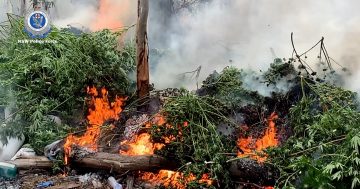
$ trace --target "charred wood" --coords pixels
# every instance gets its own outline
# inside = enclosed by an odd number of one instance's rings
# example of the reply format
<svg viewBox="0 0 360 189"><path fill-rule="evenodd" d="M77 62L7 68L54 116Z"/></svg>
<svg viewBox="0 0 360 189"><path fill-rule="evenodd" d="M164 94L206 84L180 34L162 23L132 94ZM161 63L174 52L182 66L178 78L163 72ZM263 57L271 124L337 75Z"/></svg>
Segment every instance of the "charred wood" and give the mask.
<svg viewBox="0 0 360 189"><path fill-rule="evenodd" d="M176 164L170 161L169 161L162 157L155 155L148 155L130 156L126 156L117 154L101 153L93 153L95 154L90 154L85 157L81 159L76 160L72 160L71 165L77 167L91 168L105 170L109 170L110 172L121 173L128 171L153 171L161 169L168 169L172 170L172 169L176 168Z"/></svg>
<svg viewBox="0 0 360 189"><path fill-rule="evenodd" d="M249 183L255 183L262 186L271 186L275 185L276 180L279 176L279 172L278 171L274 166L264 163L263 164L251 159L245 158L240 159L235 161L232 161L229 169L230 173L230 174L234 180Z"/></svg>

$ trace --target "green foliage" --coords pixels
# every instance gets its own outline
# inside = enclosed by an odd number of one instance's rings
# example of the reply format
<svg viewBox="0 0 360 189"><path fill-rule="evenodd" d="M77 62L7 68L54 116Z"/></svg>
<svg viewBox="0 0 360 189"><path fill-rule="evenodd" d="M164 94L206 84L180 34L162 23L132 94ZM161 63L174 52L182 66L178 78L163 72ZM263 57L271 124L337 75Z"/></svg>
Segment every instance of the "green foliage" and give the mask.
<svg viewBox="0 0 360 189"><path fill-rule="evenodd" d="M227 121L223 114L225 110L224 105L219 101L207 96L205 97L199 97L188 92L184 91L182 95L169 100L164 107L164 114L172 127L154 126L152 132L154 142L164 142L163 137L175 137L175 140L168 144L161 150L157 152L162 155L180 163L182 166L180 170L186 174L193 173L200 179L203 173L207 173L215 180L220 181L221 187L230 188L228 168L226 156L220 154L230 151L234 145L230 139L226 139L217 133L217 124L221 121ZM199 188L199 182L194 182L188 185L188 188ZM185 121L188 125L184 126Z"/></svg>
<svg viewBox="0 0 360 189"><path fill-rule="evenodd" d="M274 149L271 153L273 163L279 166L283 176L278 180L277 186L285 188L293 187L300 188L358 188L360 184L359 180L360 176L360 156L359 152L360 138L360 116L355 99L355 94L351 92L338 87L325 84L312 84L308 83L303 80L303 84L311 88L312 93L305 95L299 103L290 110L290 124L294 129L294 135L280 148Z"/></svg>
<svg viewBox="0 0 360 189"><path fill-rule="evenodd" d="M28 137L32 139L28 141L31 146L38 154L43 153L44 147L50 143L48 142L53 142L59 139L66 137L69 131L70 131L70 127L66 125L59 125L55 124L52 120L48 119L41 121L42 126L41 124L39 128L39 129L29 133Z"/></svg>
<svg viewBox="0 0 360 189"><path fill-rule="evenodd" d="M234 67L227 67L219 74L215 72L208 77L203 83L203 89L208 90L208 95L212 96L217 99L218 99L230 107L237 107L242 104L250 102L258 103L263 100L261 96L256 92L248 90L243 87L243 80L247 77L256 77L256 73L249 71L240 70ZM253 79L260 79L258 78L250 78Z"/></svg>
<svg viewBox="0 0 360 189"><path fill-rule="evenodd" d="M135 50L132 44L128 44L121 50L117 50L117 45L118 37L122 32L113 33L108 30L105 30L93 33L85 33L78 36L64 29L62 30L52 27L52 31L46 39L55 41L58 43L45 43L41 44L31 43L18 43L18 40L30 39L23 30L23 19L10 16L8 23L0 26L1 32L3 36L0 40L0 81L1 89L9 91L11 95L5 94L0 96L1 102L7 103L14 102L17 109L17 113L25 123L20 125L28 137L43 137L43 143L38 143L34 144L36 148L41 146L57 137L63 136L62 131L50 125L46 116L50 114L60 116L65 121L68 115L72 115L77 111L82 110L86 93L86 87L90 85L105 87L116 94L123 95L129 93L129 87L132 82L128 78L128 74L134 71L135 67ZM9 95L13 98L9 100Z"/></svg>
<svg viewBox="0 0 360 189"><path fill-rule="evenodd" d="M63 171L63 169L65 165L63 160L64 154L60 153L59 152L56 156L55 160L52 160L53 164L52 168L52 172L55 174L56 173L62 173Z"/></svg>
<svg viewBox="0 0 360 189"><path fill-rule="evenodd" d="M264 78L266 83L271 84L275 84L282 79L287 76L294 75L296 75L296 71L292 63L284 63L281 59L277 58L278 59L275 59L273 63L270 64L270 67L263 75Z"/></svg>

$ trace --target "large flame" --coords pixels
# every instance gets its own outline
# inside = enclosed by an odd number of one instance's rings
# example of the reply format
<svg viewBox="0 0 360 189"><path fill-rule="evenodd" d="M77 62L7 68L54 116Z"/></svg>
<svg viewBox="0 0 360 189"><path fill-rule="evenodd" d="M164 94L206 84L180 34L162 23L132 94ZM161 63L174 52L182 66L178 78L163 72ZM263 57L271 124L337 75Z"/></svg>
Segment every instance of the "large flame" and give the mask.
<svg viewBox="0 0 360 189"><path fill-rule="evenodd" d="M68 164L68 159L71 153L72 145L76 145L87 148L89 150L96 151L98 150L98 146L97 142L101 133L101 127L106 120L112 119L119 120L119 114L122 110L123 105L127 98L121 98L116 96L115 101L110 103L108 99L108 91L104 88L101 89L101 93L100 95L95 87L87 87L87 93L92 96L90 102L90 106L89 113L87 117L89 124L87 127L86 131L83 135L79 137L72 134L67 137L64 145L65 157L65 164Z"/></svg>
<svg viewBox="0 0 360 189"><path fill-rule="evenodd" d="M269 147L273 147L278 145L278 141L276 135L276 133L275 120L278 119L278 115L274 112L269 116L268 121L268 128L267 128L263 137L257 140L252 138L251 136L247 138L239 138L237 142L237 146L241 149L242 152L238 151L238 157L250 157L250 158L258 160L260 162L264 162L266 159L266 154L262 151L265 149Z"/></svg>

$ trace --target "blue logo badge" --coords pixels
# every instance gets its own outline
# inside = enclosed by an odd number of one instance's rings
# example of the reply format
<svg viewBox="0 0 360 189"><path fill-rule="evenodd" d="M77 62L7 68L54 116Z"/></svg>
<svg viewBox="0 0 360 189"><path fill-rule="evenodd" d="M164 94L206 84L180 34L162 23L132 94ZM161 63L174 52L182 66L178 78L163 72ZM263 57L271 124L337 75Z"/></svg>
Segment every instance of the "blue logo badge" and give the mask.
<svg viewBox="0 0 360 189"><path fill-rule="evenodd" d="M34 11L25 17L25 32L32 38L44 38L48 35L51 30L50 21L48 16L45 12L39 11Z"/></svg>

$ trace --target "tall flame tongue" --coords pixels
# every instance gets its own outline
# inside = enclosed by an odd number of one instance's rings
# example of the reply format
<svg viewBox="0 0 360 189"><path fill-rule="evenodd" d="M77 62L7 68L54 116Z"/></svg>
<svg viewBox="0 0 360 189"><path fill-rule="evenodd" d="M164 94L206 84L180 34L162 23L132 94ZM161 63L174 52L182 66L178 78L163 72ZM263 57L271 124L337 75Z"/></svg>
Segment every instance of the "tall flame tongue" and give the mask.
<svg viewBox="0 0 360 189"><path fill-rule="evenodd" d="M94 107L89 109L89 113L87 117L89 124L87 127L86 132L81 136L69 135L66 139L64 146L65 156L65 164L68 164L68 159L71 153L72 145L76 145L87 148L88 150L97 151L98 147L97 142L99 138L101 131L101 127L106 120L112 119L119 120L119 114L122 110L123 105L127 98L116 97L114 102L110 103L108 99L108 91L104 88L101 89L101 93L100 95L95 87L87 87L87 93L92 96L90 103L90 107Z"/></svg>
<svg viewBox="0 0 360 189"><path fill-rule="evenodd" d="M265 134L262 138L258 139L257 140L252 138L251 136L247 138L239 138L237 142L238 147L242 150L242 152L238 151L238 157L247 157L247 156L260 162L264 162L266 159L266 154L262 151L265 149L269 147L273 147L278 145L278 141L276 137L276 133L275 120L278 119L278 115L274 112L269 116L268 121L268 127L265 132Z"/></svg>

